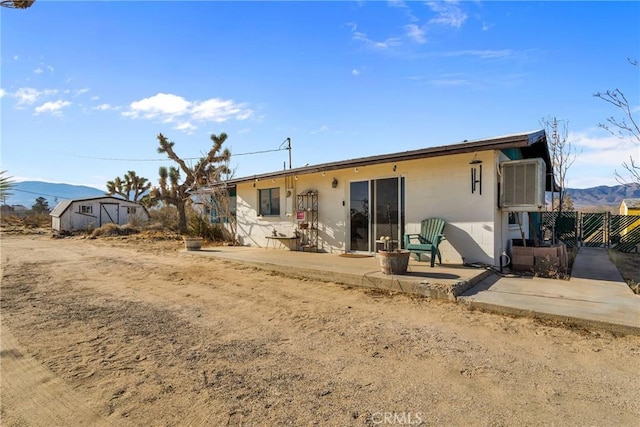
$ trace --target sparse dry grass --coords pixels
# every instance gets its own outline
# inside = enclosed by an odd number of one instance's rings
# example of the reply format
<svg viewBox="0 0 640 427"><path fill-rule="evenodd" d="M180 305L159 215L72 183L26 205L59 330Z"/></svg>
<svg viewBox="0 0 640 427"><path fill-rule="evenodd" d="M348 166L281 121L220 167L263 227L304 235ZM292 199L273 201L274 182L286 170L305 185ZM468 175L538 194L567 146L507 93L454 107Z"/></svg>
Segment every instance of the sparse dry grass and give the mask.
<svg viewBox="0 0 640 427"><path fill-rule="evenodd" d="M640 294L640 253L625 253L614 250L609 250L609 257L616 266L627 283L636 294Z"/></svg>

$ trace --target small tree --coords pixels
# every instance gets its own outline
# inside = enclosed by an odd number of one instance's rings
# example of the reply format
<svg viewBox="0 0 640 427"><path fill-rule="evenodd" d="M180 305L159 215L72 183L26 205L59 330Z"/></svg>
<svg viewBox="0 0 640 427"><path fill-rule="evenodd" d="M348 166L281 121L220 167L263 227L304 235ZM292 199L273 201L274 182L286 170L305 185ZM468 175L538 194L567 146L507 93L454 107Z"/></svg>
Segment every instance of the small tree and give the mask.
<svg viewBox="0 0 640 427"><path fill-rule="evenodd" d="M159 172L160 177L159 186L151 190L151 200L160 201L176 206L178 213L178 230L182 234L187 232L186 206L199 189L220 181L221 177L229 172L228 163L232 154L228 148L223 149L223 145L227 138L227 134L223 132L219 135L211 134L212 147L204 157L200 158L196 164L191 167L180 157L176 154L173 148L175 143L170 141L161 133L157 136L160 147L156 150L160 153L165 153L169 158L177 163L180 168L172 167L160 167ZM184 179L180 176L181 172L185 175Z"/></svg>
<svg viewBox="0 0 640 427"><path fill-rule="evenodd" d="M565 211L570 212L575 210L571 194L565 192L562 199L562 209ZM559 209L559 200L554 200L553 203L553 211L558 211Z"/></svg>
<svg viewBox="0 0 640 427"><path fill-rule="evenodd" d="M6 198L12 195L11 189L13 188L14 184L13 177L5 176L6 170L4 171L0 171L0 199L2 200L2 204L5 205L6 203Z"/></svg>
<svg viewBox="0 0 640 427"><path fill-rule="evenodd" d="M605 92L596 92L594 96L612 105L622 112L622 118L611 117L607 118L607 123L599 123L598 126L606 130L615 136L623 140L627 140L633 144L640 146L640 128L637 120L633 114L634 110L631 106L627 98L621 90L616 88ZM622 166L630 175L631 181L640 184L640 165L630 156L629 163L623 162ZM616 178L621 184L628 183L616 169L615 174ZM636 68L640 67L638 61L627 58L630 64Z"/></svg>
<svg viewBox="0 0 640 427"><path fill-rule="evenodd" d="M124 179L117 177L113 181L108 181L106 185L108 190L107 194L111 195L116 194L121 196L128 200L135 201L139 201L151 187L151 182L146 178L138 176L135 171L129 171L124 175Z"/></svg>
<svg viewBox="0 0 640 427"><path fill-rule="evenodd" d="M567 177L568 171L575 161L578 154L575 148L568 138L568 122L564 121L561 129L559 129L558 119L554 117L540 120L544 126L549 139L549 145L553 172L555 180L559 183L560 188L557 206L552 198L552 206L557 207L557 212L562 213L564 206L565 192L568 182Z"/></svg>
<svg viewBox="0 0 640 427"><path fill-rule="evenodd" d="M43 197L39 197L35 200L35 204L31 207L34 212L39 214L46 213L50 212L50 208L47 199Z"/></svg>

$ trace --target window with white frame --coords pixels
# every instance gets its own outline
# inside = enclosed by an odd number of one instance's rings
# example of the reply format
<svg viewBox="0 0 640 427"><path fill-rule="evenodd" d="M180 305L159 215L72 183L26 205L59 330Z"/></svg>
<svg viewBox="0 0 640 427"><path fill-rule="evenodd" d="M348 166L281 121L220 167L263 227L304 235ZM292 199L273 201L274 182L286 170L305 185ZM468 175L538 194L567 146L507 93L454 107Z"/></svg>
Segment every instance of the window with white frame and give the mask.
<svg viewBox="0 0 640 427"><path fill-rule="evenodd" d="M92 212L92 205L80 205L80 213L87 214L91 214Z"/></svg>
<svg viewBox="0 0 640 427"><path fill-rule="evenodd" d="M266 216L280 216L280 188L270 188L268 189L262 189L258 190L259 202L259 215Z"/></svg>

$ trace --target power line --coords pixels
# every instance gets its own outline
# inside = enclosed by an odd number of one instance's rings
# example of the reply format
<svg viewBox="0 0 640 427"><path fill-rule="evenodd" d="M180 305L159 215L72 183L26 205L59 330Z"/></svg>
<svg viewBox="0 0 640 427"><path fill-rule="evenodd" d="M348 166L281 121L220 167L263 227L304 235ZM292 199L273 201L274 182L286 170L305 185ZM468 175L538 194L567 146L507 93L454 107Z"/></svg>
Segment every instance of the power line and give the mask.
<svg viewBox="0 0 640 427"><path fill-rule="evenodd" d="M110 161L119 161L142 162L163 162L165 161L170 162L174 160L170 159L145 159L123 158L110 158L102 157L86 156L71 154L65 154L65 155L73 157L88 159ZM282 148L266 150L250 152L234 154L232 152L231 157L238 156L250 155L281 151L288 150L286 147ZM187 158L183 158L183 160L199 160L203 157L189 157Z"/></svg>
<svg viewBox="0 0 640 427"><path fill-rule="evenodd" d="M13 188L11 189L12 193L14 191L26 193L35 194L35 195L51 197L58 198L66 198L62 196L53 195L42 193L23 190Z"/></svg>

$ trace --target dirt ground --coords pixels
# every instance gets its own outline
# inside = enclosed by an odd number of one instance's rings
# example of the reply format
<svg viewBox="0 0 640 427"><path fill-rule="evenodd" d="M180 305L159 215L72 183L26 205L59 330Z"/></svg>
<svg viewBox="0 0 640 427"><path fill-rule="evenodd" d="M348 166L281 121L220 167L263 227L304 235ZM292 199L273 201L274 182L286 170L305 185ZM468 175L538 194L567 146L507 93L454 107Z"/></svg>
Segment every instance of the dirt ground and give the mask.
<svg viewBox="0 0 640 427"><path fill-rule="evenodd" d="M179 242L118 238L89 240L76 238L54 239L47 235L1 235L1 417L3 426L102 425L189 426L210 425L317 425L326 426L395 425L488 425L637 426L640 418L640 336L619 336L473 311L459 305L287 277L228 262L181 251Z"/></svg>

